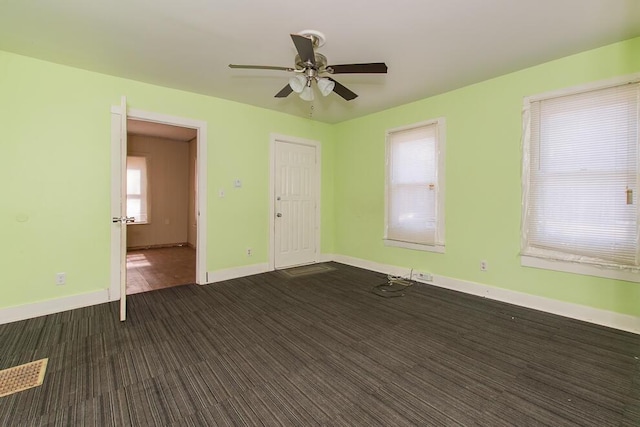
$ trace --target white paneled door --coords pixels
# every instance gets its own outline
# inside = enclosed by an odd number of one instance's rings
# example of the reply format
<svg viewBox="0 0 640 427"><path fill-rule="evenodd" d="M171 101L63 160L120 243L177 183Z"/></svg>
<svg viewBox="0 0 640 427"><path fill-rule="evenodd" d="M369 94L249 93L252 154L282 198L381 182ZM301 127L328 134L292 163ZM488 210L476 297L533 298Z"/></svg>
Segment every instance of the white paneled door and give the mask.
<svg viewBox="0 0 640 427"><path fill-rule="evenodd" d="M116 170L118 174L112 174L112 221L114 230L111 232L116 234L116 238L112 239L112 243L118 246L113 252L117 257L116 263L118 269L120 308L120 321L126 321L126 283L127 279L126 260L126 225L129 220L126 215L126 170L127 148L127 101L125 96L121 97L120 115L112 113L112 121L115 121L116 125L115 129L119 130L118 135L119 143L112 145L112 161L117 164Z"/></svg>
<svg viewBox="0 0 640 427"><path fill-rule="evenodd" d="M274 215L274 267L278 269L316 262L317 227L318 211L317 146L283 141L276 139L274 150Z"/></svg>

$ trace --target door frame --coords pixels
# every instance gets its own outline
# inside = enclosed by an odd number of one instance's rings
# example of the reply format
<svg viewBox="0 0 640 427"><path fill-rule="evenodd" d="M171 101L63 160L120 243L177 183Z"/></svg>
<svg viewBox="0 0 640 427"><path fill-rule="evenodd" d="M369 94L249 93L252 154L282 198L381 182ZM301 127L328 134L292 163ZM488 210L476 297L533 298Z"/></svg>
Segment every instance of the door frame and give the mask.
<svg viewBox="0 0 640 427"><path fill-rule="evenodd" d="M276 216L275 205L276 192L275 185L276 163L275 149L277 142L309 146L315 148L315 157L316 161L315 174L313 178L315 189L315 250L314 263L319 262L321 243L321 171L321 144L319 141L273 133L270 136L269 159L270 163L269 184L269 238L268 259L269 271L275 270L275 220Z"/></svg>
<svg viewBox="0 0 640 427"><path fill-rule="evenodd" d="M127 109L126 114L129 119L176 126L194 129L197 131L197 159L196 163L197 185L196 215L197 231L196 254L196 283L202 285L207 283L207 267L206 263L207 243L207 122L193 119L134 109ZM111 212L119 211L122 198L120 183L120 160L121 156L120 139L120 120L111 120ZM112 227L111 240L111 279L109 291L109 301L120 300L120 273L121 257L127 255L121 253L121 246L120 234L113 231L116 227ZM111 116L122 114L120 106L111 106Z"/></svg>

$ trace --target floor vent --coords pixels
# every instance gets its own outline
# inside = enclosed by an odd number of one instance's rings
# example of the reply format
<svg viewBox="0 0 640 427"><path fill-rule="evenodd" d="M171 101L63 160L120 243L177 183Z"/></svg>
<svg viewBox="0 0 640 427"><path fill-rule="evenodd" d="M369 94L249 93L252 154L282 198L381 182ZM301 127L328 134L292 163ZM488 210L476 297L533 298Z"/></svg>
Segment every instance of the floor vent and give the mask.
<svg viewBox="0 0 640 427"><path fill-rule="evenodd" d="M43 382L48 359L46 358L40 360L17 366L0 371L0 397L6 396L35 387L40 386Z"/></svg>

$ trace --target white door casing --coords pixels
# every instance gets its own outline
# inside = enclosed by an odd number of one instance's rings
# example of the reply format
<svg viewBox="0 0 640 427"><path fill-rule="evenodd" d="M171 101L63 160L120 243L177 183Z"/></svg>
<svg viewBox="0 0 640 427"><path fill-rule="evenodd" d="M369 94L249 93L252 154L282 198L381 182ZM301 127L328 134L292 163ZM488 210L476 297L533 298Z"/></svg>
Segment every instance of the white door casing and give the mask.
<svg viewBox="0 0 640 427"><path fill-rule="evenodd" d="M270 269L278 269L317 262L320 250L319 224L320 186L319 172L320 146L319 142L277 135L271 135L271 210Z"/></svg>
<svg viewBox="0 0 640 427"><path fill-rule="evenodd" d="M121 132L126 123L126 118L131 119L197 129L197 187L196 214L197 228L196 251L196 284L207 284L206 254L207 244L207 216L206 212L207 200L207 122L132 109L128 110L123 122L121 114L122 106L111 106L111 209L112 217L119 217L122 208L126 211L126 193L126 188L122 187L121 175L126 174L126 155L127 147L121 145ZM109 290L109 301L121 300L121 295L126 294L121 288L122 269L126 270L126 242L122 236L120 228L125 228L113 223L111 235L111 282Z"/></svg>

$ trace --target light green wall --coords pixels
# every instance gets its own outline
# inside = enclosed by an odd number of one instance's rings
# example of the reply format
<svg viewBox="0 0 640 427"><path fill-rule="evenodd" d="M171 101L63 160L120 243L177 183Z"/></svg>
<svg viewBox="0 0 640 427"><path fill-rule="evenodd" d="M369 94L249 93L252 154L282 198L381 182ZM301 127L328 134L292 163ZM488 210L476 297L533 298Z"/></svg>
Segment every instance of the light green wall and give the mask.
<svg viewBox="0 0 640 427"><path fill-rule="evenodd" d="M640 72L640 37L623 42L540 65L427 99L336 125L335 197L336 233L335 247L336 253L380 263L418 269L436 274L627 314L640 315L640 284L521 267L519 258L521 199L521 112L523 97L548 91L632 73ZM438 254L383 246L384 208L384 130L442 116L447 119L446 164L446 254ZM479 260L488 260L489 272L479 271Z"/></svg>
<svg viewBox="0 0 640 427"><path fill-rule="evenodd" d="M322 141L322 252L340 254L372 261L428 271L433 273L618 312L640 315L640 285L623 282L520 267L518 258L520 217L520 113L523 96L640 71L640 37L631 40L555 61L338 125L329 125L228 101L66 67L0 51L0 177L3 192L0 201L0 257L3 273L0 283L0 308L104 289L109 287L110 237L110 106L119 104L120 95L126 94L131 108L207 121L208 125L208 271L267 262L268 220L268 149L270 132ZM436 254L383 246L384 188L384 130L440 116L447 118L446 201L446 254ZM54 274L65 270L68 285L55 287ZM480 259L489 261L489 272L479 272ZM232 188L235 177L243 180L242 190ZM225 188L227 196L223 199L216 197L219 188ZM245 254L247 246L255 250L250 259Z"/></svg>
<svg viewBox="0 0 640 427"><path fill-rule="evenodd" d="M129 108L201 120L208 122L208 271L268 262L268 226L269 140L271 132L322 141L322 251L333 253L333 200L332 161L334 154L332 126L238 103L71 68L0 51L0 181L3 187L0 202L0 257L2 268L0 283L0 308L89 292L109 288L110 275L110 106L119 105L120 95L127 95ZM54 286L55 272L67 272L66 286ZM242 189L234 189L232 183L235 178L243 179ZM226 188L226 198L217 198L219 188ZM250 259L245 253L247 247L253 248L254 254Z"/></svg>

